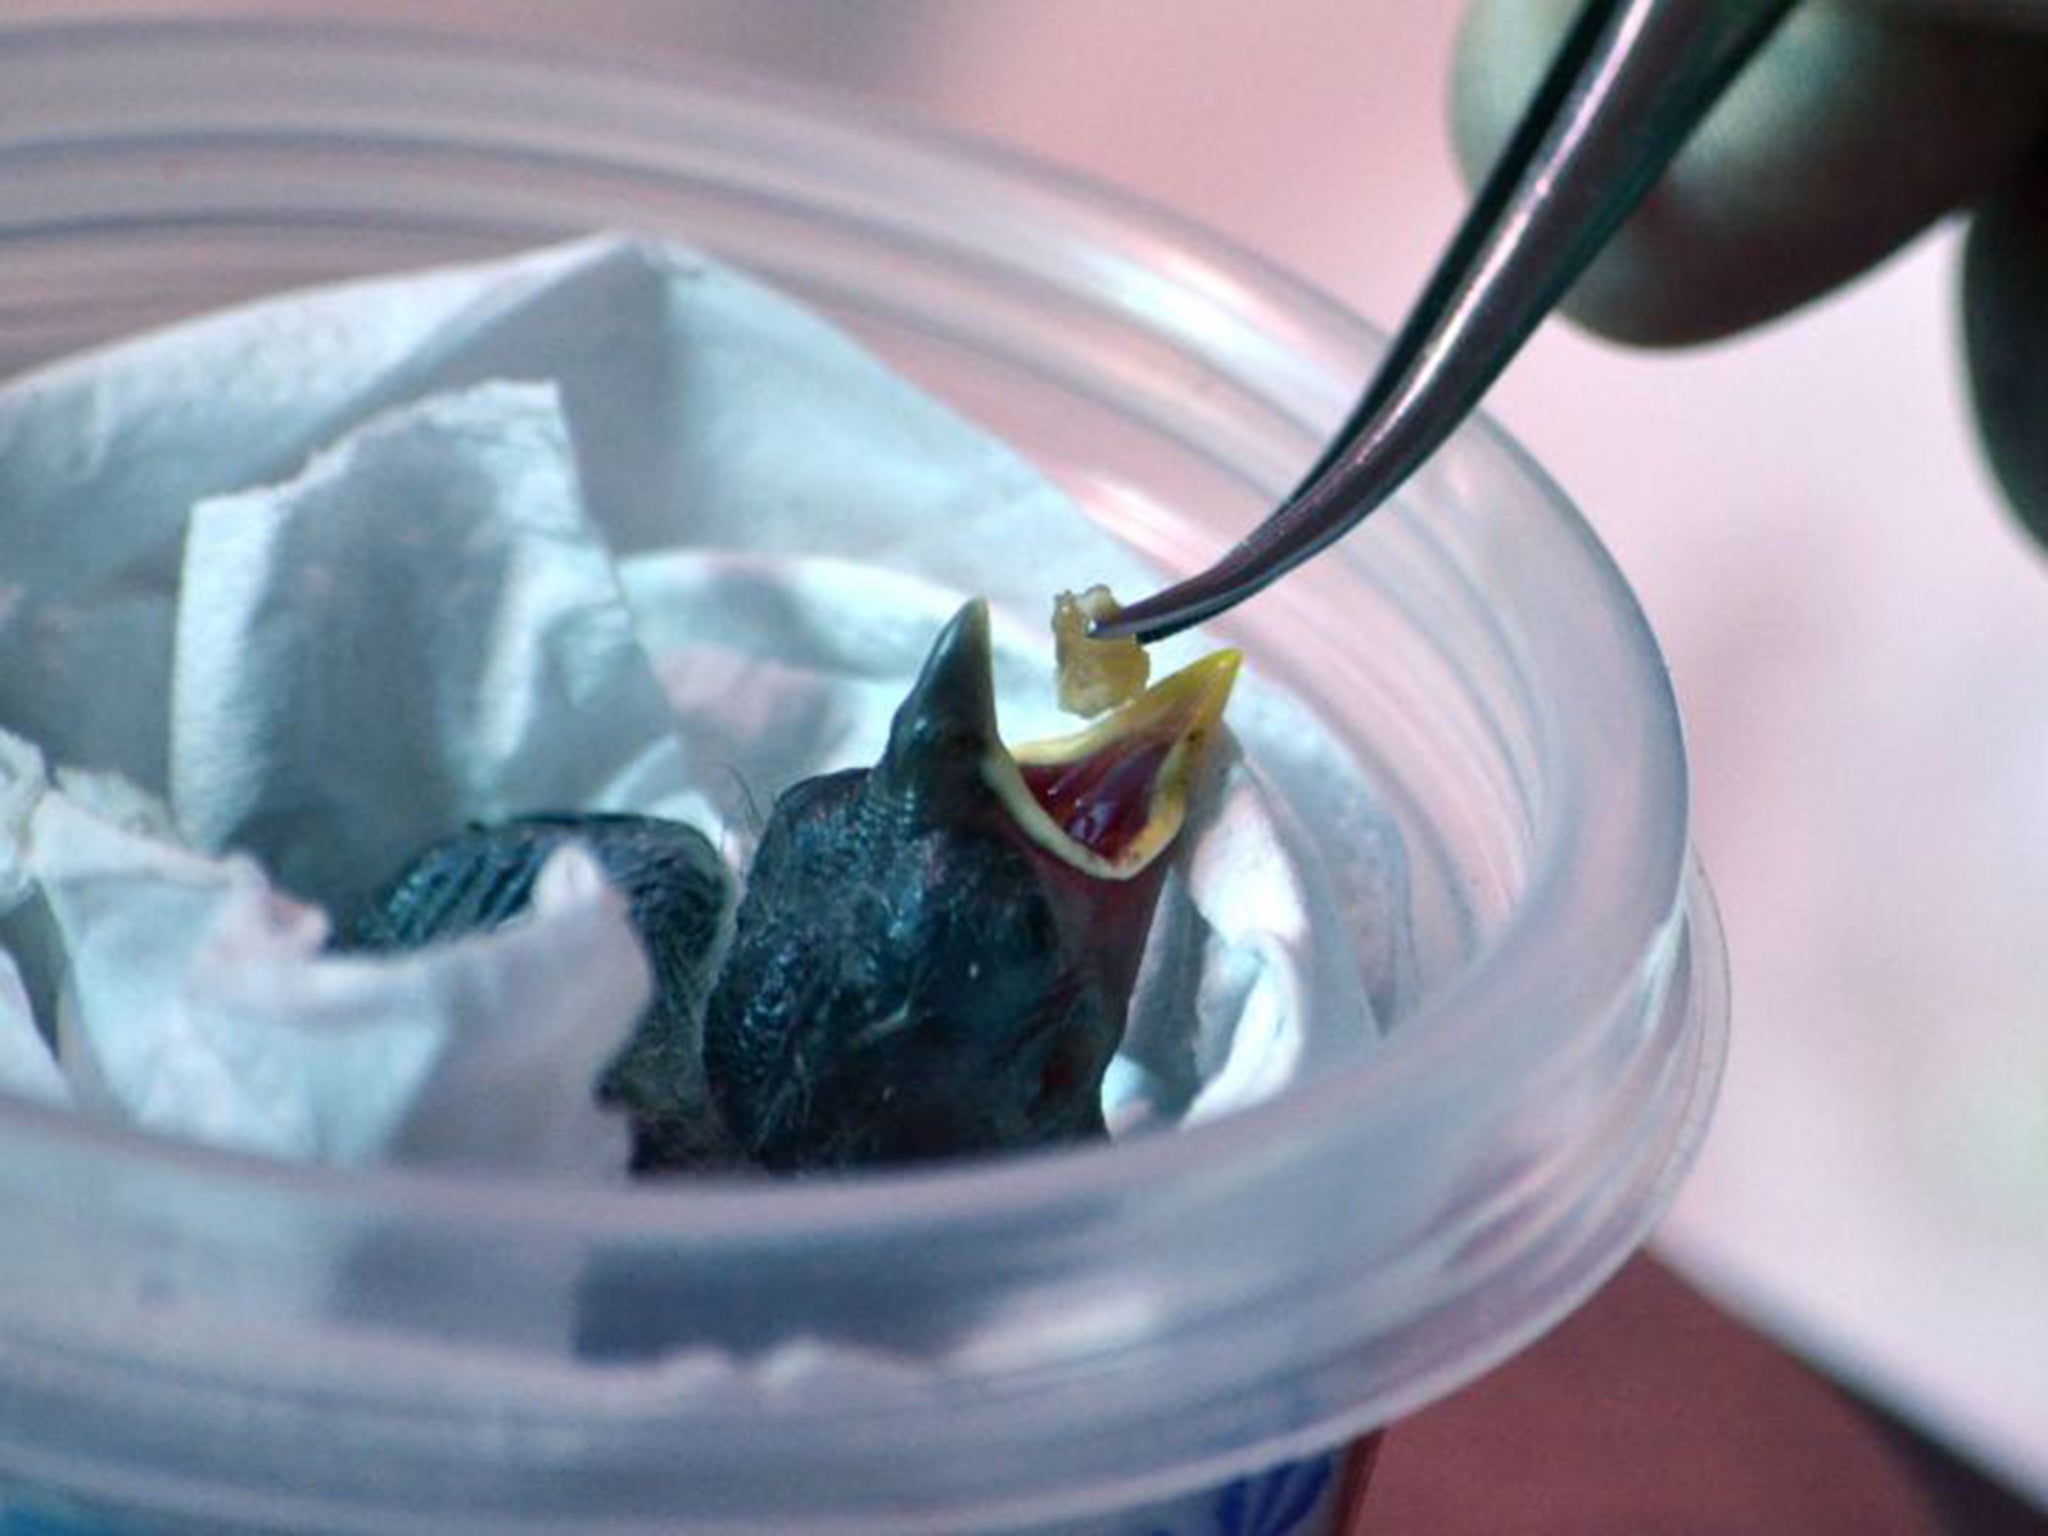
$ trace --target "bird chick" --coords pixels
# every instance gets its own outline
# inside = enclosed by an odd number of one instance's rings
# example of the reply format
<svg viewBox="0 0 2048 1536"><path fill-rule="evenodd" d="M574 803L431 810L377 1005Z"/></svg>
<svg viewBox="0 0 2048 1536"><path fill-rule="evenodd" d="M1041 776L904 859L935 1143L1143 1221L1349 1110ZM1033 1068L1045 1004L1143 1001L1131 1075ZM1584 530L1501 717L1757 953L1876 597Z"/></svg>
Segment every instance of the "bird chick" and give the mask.
<svg viewBox="0 0 2048 1536"><path fill-rule="evenodd" d="M800 782L775 803L704 1019L705 1066L713 1096L747 1157L782 1171L916 1161L1065 1142L1104 1134L1100 1082L1118 1045L1165 866L1160 859L1184 820L1190 787L1213 739L1239 660L1221 652L1172 677L1081 734L1009 753L996 733L987 606L971 602L946 626L896 717L879 763Z"/></svg>

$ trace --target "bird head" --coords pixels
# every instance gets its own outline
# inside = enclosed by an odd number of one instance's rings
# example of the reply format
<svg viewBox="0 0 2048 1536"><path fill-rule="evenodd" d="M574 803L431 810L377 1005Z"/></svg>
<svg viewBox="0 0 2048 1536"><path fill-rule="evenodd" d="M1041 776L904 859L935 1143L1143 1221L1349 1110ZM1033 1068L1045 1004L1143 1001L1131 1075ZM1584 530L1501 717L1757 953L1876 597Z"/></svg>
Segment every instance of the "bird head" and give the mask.
<svg viewBox="0 0 2048 1536"><path fill-rule="evenodd" d="M1184 823L1193 786L1217 736L1239 657L1220 652L1166 680L1083 732L1009 751L997 734L987 607L970 602L945 626L895 720L878 764L804 781L778 800L751 870L728 953L706 1015L705 1064L722 1111L750 1155L767 1167L791 1169L909 1161L1072 1140L1102 1133L1101 1078L1120 1041L1168 850Z"/></svg>

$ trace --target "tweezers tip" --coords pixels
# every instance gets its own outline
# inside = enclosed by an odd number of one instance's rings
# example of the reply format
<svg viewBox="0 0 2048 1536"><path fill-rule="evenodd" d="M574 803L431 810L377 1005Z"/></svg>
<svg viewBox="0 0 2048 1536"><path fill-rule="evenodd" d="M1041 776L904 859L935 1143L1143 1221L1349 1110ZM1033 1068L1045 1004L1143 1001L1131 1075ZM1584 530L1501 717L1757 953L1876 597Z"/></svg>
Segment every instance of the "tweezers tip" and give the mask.
<svg viewBox="0 0 2048 1536"><path fill-rule="evenodd" d="M1221 603L1205 604L1196 589L1200 583L1191 582L1169 587L1147 598L1121 607L1113 613L1089 619L1087 633L1091 639L1104 640L1134 638L1142 644L1154 643L1193 627L1227 604Z"/></svg>

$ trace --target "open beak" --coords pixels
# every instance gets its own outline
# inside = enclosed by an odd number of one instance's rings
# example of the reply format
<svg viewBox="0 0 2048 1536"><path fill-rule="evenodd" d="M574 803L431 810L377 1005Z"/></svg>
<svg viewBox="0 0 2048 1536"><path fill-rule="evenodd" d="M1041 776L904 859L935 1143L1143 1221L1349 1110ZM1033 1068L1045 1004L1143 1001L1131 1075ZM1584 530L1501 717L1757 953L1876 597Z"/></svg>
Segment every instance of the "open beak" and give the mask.
<svg viewBox="0 0 2048 1536"><path fill-rule="evenodd" d="M990 784L1034 843L1082 871L1104 878L1129 879L1145 870L1169 846L1185 821L1191 792L1219 734L1221 718L1241 662L1240 652L1224 649L1191 664L1079 733L1020 746L990 763Z"/></svg>
<svg viewBox="0 0 2048 1536"><path fill-rule="evenodd" d="M1026 842L1071 871L1098 879L1128 881L1147 870L1172 842L1185 821L1190 796L1219 733L1221 717L1242 659L1237 651L1219 651L1167 678L1078 733L1008 749L996 731L988 612L979 599L964 606L937 639L920 677L895 717L888 747L876 768L875 790L885 801L913 810L935 824L957 824L990 794Z"/></svg>

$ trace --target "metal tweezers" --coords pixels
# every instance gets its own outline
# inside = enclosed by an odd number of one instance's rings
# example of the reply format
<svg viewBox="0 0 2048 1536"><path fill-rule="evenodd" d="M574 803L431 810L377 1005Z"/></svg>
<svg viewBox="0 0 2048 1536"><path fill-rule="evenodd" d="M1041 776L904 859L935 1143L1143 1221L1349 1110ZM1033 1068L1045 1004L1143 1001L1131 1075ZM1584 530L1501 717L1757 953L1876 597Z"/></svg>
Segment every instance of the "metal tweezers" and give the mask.
<svg viewBox="0 0 2048 1536"><path fill-rule="evenodd" d="M1707 111L1795 0L1589 0L1575 20L1532 101L1356 408L1297 488L1266 521L1207 570L1092 624L1093 634L1156 640L1222 613L1333 543L1386 500L1459 424L1652 185Z"/></svg>

